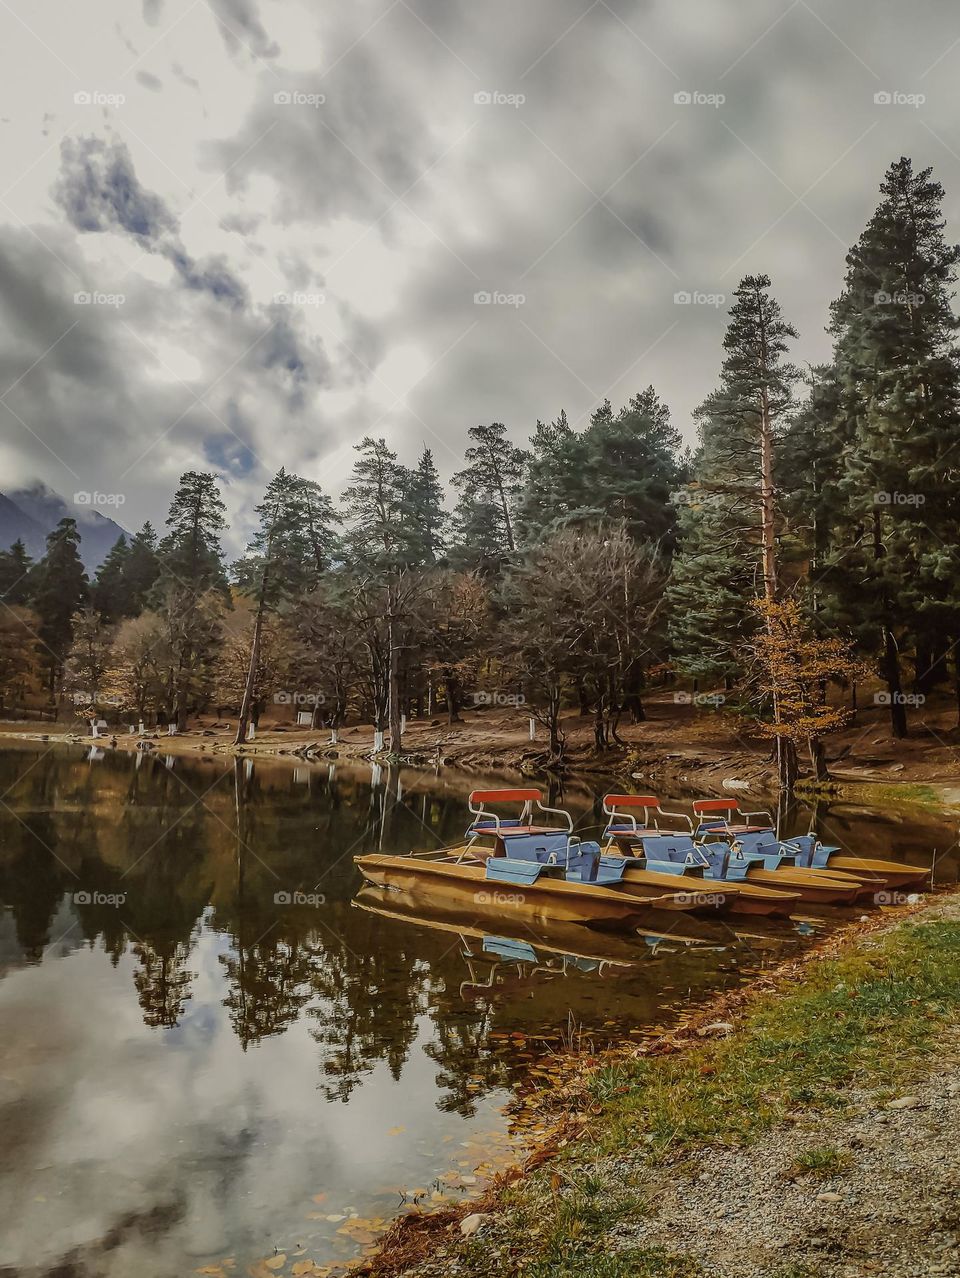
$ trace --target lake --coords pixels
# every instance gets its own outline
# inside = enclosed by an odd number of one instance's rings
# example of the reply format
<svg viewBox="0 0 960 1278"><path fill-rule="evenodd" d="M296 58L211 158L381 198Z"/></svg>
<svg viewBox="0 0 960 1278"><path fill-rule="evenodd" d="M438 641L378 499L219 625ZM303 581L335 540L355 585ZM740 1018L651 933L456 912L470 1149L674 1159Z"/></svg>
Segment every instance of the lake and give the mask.
<svg viewBox="0 0 960 1278"><path fill-rule="evenodd" d="M351 859L360 852L435 846L459 838L467 822L464 775L135 756L84 748L27 746L0 750L0 1276L172 1278L195 1272L286 1274L307 1258L323 1265L358 1255L392 1216L467 1194L521 1149L502 1110L533 1061L582 1026L582 1040L596 1045L671 1023L713 991L741 982L836 921L826 916L769 927L668 918L642 936L610 936L575 927L501 933L486 920L416 917L407 901L363 886ZM927 864L939 854L938 877L956 879L954 822L834 806L816 815L826 837L866 852ZM572 784L560 800L578 817L578 832L596 831L600 813L589 790ZM797 811L794 828L805 828L810 813Z"/></svg>

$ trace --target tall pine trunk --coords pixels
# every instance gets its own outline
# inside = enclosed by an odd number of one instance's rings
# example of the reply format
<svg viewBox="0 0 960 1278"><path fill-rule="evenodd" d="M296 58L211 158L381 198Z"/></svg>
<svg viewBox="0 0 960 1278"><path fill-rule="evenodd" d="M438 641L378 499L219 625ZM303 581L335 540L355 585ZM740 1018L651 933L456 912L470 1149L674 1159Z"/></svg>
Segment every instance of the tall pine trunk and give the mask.
<svg viewBox="0 0 960 1278"><path fill-rule="evenodd" d="M767 605L774 605L777 595L777 575L775 545L775 513L772 426L768 394L765 384L761 391L761 538L764 597ZM776 742L778 781L781 791L790 794L798 772L796 748L793 740L778 734ZM773 690L774 722L779 724L781 719L779 690L775 686ZM768 608L767 622L768 632L773 633L772 611ZM763 360L766 365L765 350Z"/></svg>
<svg viewBox="0 0 960 1278"><path fill-rule="evenodd" d="M389 749L392 754L399 755L402 751L401 709L399 671L399 647L397 630L395 585L390 587L390 617L388 625L389 672L388 681L388 709Z"/></svg>
<svg viewBox="0 0 960 1278"><path fill-rule="evenodd" d="M903 695L899 655L895 638L889 626L885 625L883 629L884 655L884 676L887 684L891 719L891 729L895 739L905 739L908 734L906 711Z"/></svg>
<svg viewBox="0 0 960 1278"><path fill-rule="evenodd" d="M808 743L809 752L814 778L819 781L825 781L829 778L823 741L819 738L809 738Z"/></svg>
<svg viewBox="0 0 960 1278"><path fill-rule="evenodd" d="M445 676L445 692L447 707L447 724L452 725L460 720L458 682L456 675L451 672Z"/></svg>
<svg viewBox="0 0 960 1278"><path fill-rule="evenodd" d="M241 707L237 731L234 744L241 745L245 743L251 718L257 669L259 664L263 621L265 609L264 596L264 588L262 585L258 604L246 681Z"/></svg>
<svg viewBox="0 0 960 1278"><path fill-rule="evenodd" d="M260 658L263 622L265 613L273 543L273 529L272 527L267 543L258 599L249 663L237 731L234 744L241 745L246 742L253 704L257 670ZM273 524L276 525L279 510L274 512Z"/></svg>

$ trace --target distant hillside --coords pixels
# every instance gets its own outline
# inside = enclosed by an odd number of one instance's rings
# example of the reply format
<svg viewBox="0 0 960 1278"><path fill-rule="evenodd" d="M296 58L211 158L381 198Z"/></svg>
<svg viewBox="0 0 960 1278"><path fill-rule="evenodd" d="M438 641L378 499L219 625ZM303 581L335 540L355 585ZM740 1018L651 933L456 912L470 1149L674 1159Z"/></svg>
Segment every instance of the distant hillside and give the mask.
<svg viewBox="0 0 960 1278"><path fill-rule="evenodd" d="M6 549L19 538L23 540L31 556L36 557L44 552L45 530L31 518L7 496L0 492L0 548Z"/></svg>
<svg viewBox="0 0 960 1278"><path fill-rule="evenodd" d="M59 494L38 482L30 486L7 494L0 493L0 548L7 549L18 537L23 540L29 554L35 559L43 556L47 534L54 529L61 518L70 517L76 520L81 538L80 553L88 573L94 573L120 535L129 535L121 525L88 505L68 503Z"/></svg>

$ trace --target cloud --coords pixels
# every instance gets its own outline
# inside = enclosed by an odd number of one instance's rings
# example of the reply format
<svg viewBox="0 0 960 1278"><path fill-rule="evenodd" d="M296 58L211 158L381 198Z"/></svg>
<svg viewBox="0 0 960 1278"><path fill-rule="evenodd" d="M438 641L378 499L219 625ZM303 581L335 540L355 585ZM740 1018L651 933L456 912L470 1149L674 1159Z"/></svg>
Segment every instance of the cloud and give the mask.
<svg viewBox="0 0 960 1278"><path fill-rule="evenodd" d="M278 46L268 35L260 18L257 6L250 0L208 0L204 7L209 9L216 21L217 27L226 48L233 56L245 50L256 59L271 59L277 57L280 51ZM165 0L142 0L142 9L144 20L149 26L156 26L162 15Z"/></svg>
<svg viewBox="0 0 960 1278"><path fill-rule="evenodd" d="M382 216L438 153L440 148L431 141L429 123L404 77L361 44L321 82L317 74L277 75L263 80L254 106L236 134L206 148L211 161L226 172L229 190L239 192L260 176L272 179L276 195L272 215L282 223L328 219L339 214L366 220Z"/></svg>
<svg viewBox="0 0 960 1278"><path fill-rule="evenodd" d="M693 408L716 385L726 318L724 305L674 305L678 290L731 295L740 275L764 270L801 338L792 353L801 364L826 358L828 302L841 290L845 255L873 210L886 164L907 153L948 185L948 235L958 239L953 159L945 145L953 125L951 8L935 0L911 14L909 41L865 0L850 0L821 23L816 2L771 11L768 1L616 0L590 7L588 0L494 0L482 7L437 0L365 0L319 8L299 0L280 6L223 0L182 11L147 0L139 31L120 0L98 0L106 59L119 68L163 37L163 108L131 69L122 110L78 115L80 127L115 121L123 136L68 137L61 160L37 145L38 122L63 92L53 73L6 133L11 181L0 239L0 370L10 383L39 360L6 401L40 436L5 418L0 465L28 468L62 491L64 472L44 443L76 469L97 468L106 476L131 464L142 506L161 519L178 467L214 465L224 473L231 510L249 511L279 463L340 484L359 436L382 432L407 462L426 439L446 476L460 467L468 426L501 419L521 443L539 418L586 416L606 394L617 405L652 381L691 440ZM121 310L87 307L73 331L75 289L124 292ZM882 89L925 93L920 110L873 103ZM522 306L474 305L475 292L523 294ZM681 94L723 95L719 106L674 100ZM274 305L279 292L310 294L306 304Z"/></svg>
<svg viewBox="0 0 960 1278"><path fill-rule="evenodd" d="M233 306L242 306L246 300L246 290L222 257L212 257L197 262L180 244L177 219L159 196L144 189L138 179L126 144L117 139L110 143L98 138L88 137L75 140L66 138L61 146L62 170L53 195L77 230L88 233L102 232L115 229L127 232L147 251L159 253L170 262L187 288L208 293L216 299Z"/></svg>
<svg viewBox="0 0 960 1278"><path fill-rule="evenodd" d="M193 89L200 91L200 82L195 77L188 75L178 62L171 63L171 72L179 81Z"/></svg>
<svg viewBox="0 0 960 1278"><path fill-rule="evenodd" d="M231 511L249 510L259 497L267 473L276 469L278 450L291 464L331 437L315 415L316 396L337 378L320 340L309 332L297 308L262 308L246 302L225 308L214 295L208 278L202 290L171 289L162 281L90 267L68 230L46 231L42 242L25 230L0 226L0 393L0 464L5 488L40 478L66 497L78 490L124 493L124 522L135 527L148 517L161 524L177 477L185 469L215 466L223 478ZM118 304L75 304L76 294L123 297ZM247 530L237 523L228 539L232 553L244 543Z"/></svg>
<svg viewBox="0 0 960 1278"><path fill-rule="evenodd" d="M279 53L279 46L270 39L262 24L256 5L247 0L210 0L210 6L217 18L220 31L226 45L231 52L236 53L242 48L261 59L275 58Z"/></svg>
<svg viewBox="0 0 960 1278"><path fill-rule="evenodd" d="M175 219L161 198L143 188L136 176L128 149L120 140L109 143L97 137L68 138L61 143L61 172L53 190L54 197L76 229L83 232L124 231L135 237L142 247L148 248L176 228Z"/></svg>

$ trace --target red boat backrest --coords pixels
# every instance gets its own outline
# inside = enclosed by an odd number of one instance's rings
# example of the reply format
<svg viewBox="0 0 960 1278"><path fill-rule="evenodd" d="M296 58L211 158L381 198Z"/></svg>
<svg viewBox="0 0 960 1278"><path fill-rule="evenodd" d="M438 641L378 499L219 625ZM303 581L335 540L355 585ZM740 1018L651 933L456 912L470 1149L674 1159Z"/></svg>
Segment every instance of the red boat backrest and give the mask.
<svg viewBox="0 0 960 1278"><path fill-rule="evenodd" d="M699 814L714 812L739 812L739 805L736 800L726 799L712 799L710 800L698 800L693 802L692 806L694 813Z"/></svg>
<svg viewBox="0 0 960 1278"><path fill-rule="evenodd" d="M535 789L494 789L492 790L477 790L470 793L469 802L473 804L508 802L523 802L539 800L542 798L541 792Z"/></svg>
<svg viewBox="0 0 960 1278"><path fill-rule="evenodd" d="M606 807L632 807L657 808L661 805L659 799L654 796L643 796L620 794L606 794L603 802Z"/></svg>

